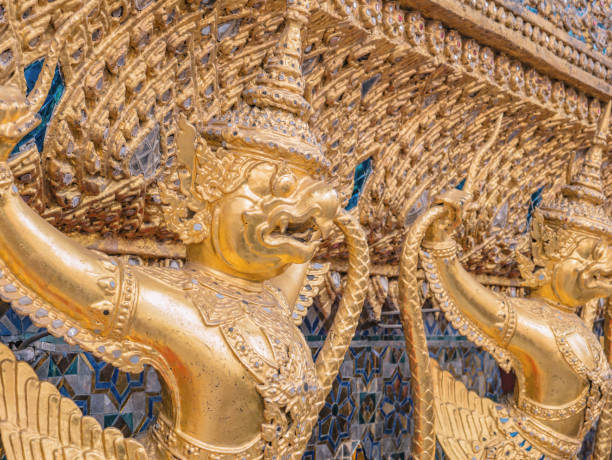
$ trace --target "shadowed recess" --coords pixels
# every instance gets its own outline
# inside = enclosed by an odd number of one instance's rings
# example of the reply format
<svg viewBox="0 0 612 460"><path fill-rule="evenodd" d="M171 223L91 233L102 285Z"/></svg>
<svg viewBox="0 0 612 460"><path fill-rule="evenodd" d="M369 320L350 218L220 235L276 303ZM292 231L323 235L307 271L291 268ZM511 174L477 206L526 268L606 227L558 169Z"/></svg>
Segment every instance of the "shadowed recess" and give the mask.
<svg viewBox="0 0 612 460"><path fill-rule="evenodd" d="M535 210L540 204L542 200L542 193L544 189L544 186L540 186L534 193L533 192L530 198L527 216L527 222L526 229L528 229L532 218Z"/></svg>

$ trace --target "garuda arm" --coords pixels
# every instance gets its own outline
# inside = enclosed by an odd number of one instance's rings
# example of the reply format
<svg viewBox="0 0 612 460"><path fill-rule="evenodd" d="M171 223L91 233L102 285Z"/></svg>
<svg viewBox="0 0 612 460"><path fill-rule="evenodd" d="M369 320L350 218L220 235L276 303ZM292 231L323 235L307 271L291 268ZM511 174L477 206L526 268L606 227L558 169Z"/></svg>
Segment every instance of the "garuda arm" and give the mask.
<svg viewBox="0 0 612 460"><path fill-rule="evenodd" d="M59 232L28 207L18 194L7 159L14 146L37 122L31 106L15 87L0 87L0 295L20 313L28 314L36 325L47 328L54 335L64 337L68 343L75 343L125 370L133 372L142 370L142 362L136 358L140 347L124 339L127 329L126 318L122 306L133 306L137 297L129 271L110 258L87 250ZM0 430L7 460L20 459L147 460L147 454L139 442L127 439L116 429L103 430L95 419L85 416L69 398L62 397L53 385L40 381L28 363L19 362L6 346L0 344Z"/></svg>
<svg viewBox="0 0 612 460"><path fill-rule="evenodd" d="M440 197L440 203L418 218L408 234L401 256L399 286L399 303L411 373L411 390L414 407L414 433L411 450L415 458L422 460L434 460L437 436L446 453L456 460L463 459L482 458L469 448L463 449L487 433L493 420L489 414L489 402L474 399L460 382L456 382L449 374L441 373L436 364L430 360L422 316L417 269L419 254L433 295L453 326L474 343L485 348L495 357L502 368L510 370L512 359L506 348L517 320L505 308L511 308L502 297L487 289L462 268L456 256L455 242L450 238L450 232L458 223L463 205L470 195L456 189ZM459 438L464 440L458 443L462 448L456 450L454 444ZM443 437L447 430L453 427L449 437ZM476 407L482 409L474 419ZM444 401L442 397L450 397L453 401ZM421 243L425 249L420 251Z"/></svg>
<svg viewBox="0 0 612 460"><path fill-rule="evenodd" d="M402 322L411 372L411 390L414 407L413 417L414 431L411 447L412 455L420 460L434 460L436 448L435 408L438 402L434 394L435 367L431 366L421 308L420 283L417 276L419 254L422 254L422 264L428 276L430 288L453 325L479 345L490 345L490 351L499 351L497 358L507 370L510 365L510 355L498 344L503 336L496 327L495 313L504 300L482 286L462 269L455 257L455 243L449 236L460 221L463 205L467 200L478 172L479 164L482 157L493 145L501 127L502 117L497 120L491 137L476 153L470 166L463 193L455 189L442 197L439 203L420 216L408 231L400 259L399 296L400 317ZM465 312L458 312L455 300L466 307ZM430 249L420 252L423 241ZM470 299L476 299L476 303L464 302ZM450 287L451 297L445 287ZM490 331L491 337L484 333ZM438 266L442 271L437 274Z"/></svg>
<svg viewBox="0 0 612 460"><path fill-rule="evenodd" d="M37 296L55 310L64 314L81 329L86 329L104 334L110 332L110 320L116 300L120 280L120 271L114 261L85 249L62 234L41 218L25 204L13 186L12 174L6 162L1 162L0 167L0 258L3 264L22 286ZM19 297L17 304L25 306L30 302L27 297ZM14 288L6 284L2 289L9 295ZM42 311L38 316L43 318Z"/></svg>
<svg viewBox="0 0 612 460"><path fill-rule="evenodd" d="M517 321L515 309L511 307L505 297L485 287L471 274L464 269L456 255L456 244L450 235L453 228L459 223L463 205L469 201L469 193L458 190L451 190L440 197L439 201L446 211L428 227L423 243L422 265L434 296L447 318L460 333L476 344L483 347L493 355L504 370L509 371L511 366L510 354L507 350L516 328Z"/></svg>
<svg viewBox="0 0 612 460"><path fill-rule="evenodd" d="M119 286L121 282L120 271L114 261L85 249L62 234L41 218L23 202L13 186L12 174L6 162L1 162L0 167L0 258L3 264L22 287L41 299L51 308L60 312L81 329L86 329L104 334L110 333L112 328L110 324ZM29 305L33 299L23 296L16 300L17 308ZM18 287L6 283L2 288L5 294L11 294ZM40 319L45 316L41 310L37 315ZM74 330L69 335L76 335Z"/></svg>
<svg viewBox="0 0 612 460"><path fill-rule="evenodd" d="M106 256L86 249L55 229L25 204L17 192L7 158L18 141L38 123L30 103L16 87L0 87L0 296L11 303L18 313L28 315L37 326L47 328L53 335L63 337L70 344L76 343L125 371L137 372L143 369L139 357L142 353L141 346L126 340L129 313L135 306L137 295L134 279L129 268Z"/></svg>

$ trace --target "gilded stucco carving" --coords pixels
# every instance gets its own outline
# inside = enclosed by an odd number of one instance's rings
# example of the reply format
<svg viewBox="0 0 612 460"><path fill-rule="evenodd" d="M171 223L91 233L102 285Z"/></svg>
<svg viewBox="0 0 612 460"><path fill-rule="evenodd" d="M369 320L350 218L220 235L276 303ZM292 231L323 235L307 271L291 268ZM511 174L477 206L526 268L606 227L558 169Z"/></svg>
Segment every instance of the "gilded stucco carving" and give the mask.
<svg viewBox="0 0 612 460"><path fill-rule="evenodd" d="M148 75L145 70L145 52L128 62L128 46L137 47L151 37L118 35L104 62L94 59L84 75L84 87L69 88L68 105L57 108L67 115L51 143L57 149L47 162L51 194L62 208L76 209L93 196L112 207L120 204L119 195L149 181L158 166L142 169L136 178L121 179L111 185L103 174L102 154L113 175L126 175L126 167L142 166L139 149L142 141L155 132L165 146L155 160L177 165L155 186L165 225L186 247L186 260L181 268L132 267L120 259L86 249L53 228L20 199L7 160L17 143L40 122L36 115L38 95L46 93L57 62L57 53L49 53L35 88L26 98L18 85L5 85L1 91L3 244L2 296L20 313L29 316L34 323L129 372L141 371L145 363L154 366L164 382L164 399L156 423L140 441L125 440L115 431L102 432L97 423L76 413L74 405L47 384L40 384L26 365L17 365L9 349L2 347L3 358L15 376L17 394L2 406L2 438L8 458L38 458L43 450L45 455L87 458L295 458L300 457L356 327L366 291L369 258L363 232L353 218L339 207L338 194L323 180L329 176L329 161L309 126L310 104L303 98L304 82L300 65L303 29L310 14L306 3L291 1L283 13L280 37L252 83L245 88L235 108L207 122L188 123L186 115L167 117L164 129L153 113L156 51L167 40L179 49L188 45L186 37L171 36L157 42L149 59L155 61ZM335 224L346 234L350 276L327 340L315 362L297 326L320 286L326 266L310 262L320 242ZM59 49L66 34L101 5L92 1L87 9L78 9L54 43ZM118 75L114 85L126 86L131 105L114 91L99 99L106 72ZM150 20L172 20L177 8L173 1L158 5ZM147 212L125 214L123 231L134 232ZM79 224L106 233L116 218L93 219ZM42 403L28 412L25 407L41 390L53 404ZM112 159L125 148L133 155L121 164ZM11 384L4 382L3 394L15 391ZM76 228L51 220L65 231ZM129 202L116 211L135 210ZM161 86L162 91L175 91L175 87ZM173 121L177 129L167 133ZM29 231L15 229L23 224ZM92 111L87 101L97 104Z"/></svg>
<svg viewBox="0 0 612 460"><path fill-rule="evenodd" d="M10 454L36 458L49 449L70 458L247 458L300 457L356 327L365 297L368 322L379 320L385 308L400 309L411 366L415 425L412 455L431 459L437 436L450 458L487 455L568 458L606 404L608 339L602 351L589 330L598 314L596 299L586 303L580 319L560 306L492 294L489 315L482 324L465 314L465 301L443 282L444 262L463 265L481 285L503 286L525 295L552 282L550 273L537 267L583 257L575 236L547 228L553 210L568 205L571 214L584 217L581 192L569 193L580 175L602 183L593 216L611 212L612 164L607 155L608 134L595 126L612 94L609 7L605 2L512 1L362 0L204 2L191 0L0 0L0 138L3 197L0 294L34 323L126 371L137 372L150 363L164 380L164 401L158 421L143 440L126 440L78 415L71 404L15 361L9 349L0 349L7 371L32 384L19 388L0 429ZM503 369L516 371L521 390L512 403L500 406L472 394L428 360L420 308L428 296L463 335L492 354ZM549 343L570 377L590 382L556 401L541 400L530 386L531 380L545 381L550 369L526 370L514 348L524 320L543 313L551 317ZM204 343L214 343L214 361L230 369L217 393L199 391L209 383L186 376L200 364L178 359ZM313 307L334 325L315 362L297 326ZM58 433L19 416L25 397L42 393L59 408ZM463 207L452 242L431 245L430 220L443 221L443 213ZM56 78L63 81L42 137L27 136L38 124L36 116ZM604 409L597 440L597 459L609 453L611 424ZM466 409L481 432L449 430ZM576 355L566 338L582 336L594 359ZM23 74L37 61L42 69L32 90ZM470 194L444 193L446 207L432 206L437 195L459 186ZM535 194L551 205L538 213L529 208ZM236 429L230 431L214 426L221 412ZM245 416L238 417L225 402L229 394ZM61 435L78 421L82 435ZM355 170L371 171L357 188ZM236 390L227 389L240 378L252 383ZM141 257L141 266L131 266L129 257ZM30 448L18 443L35 438Z"/></svg>
<svg viewBox="0 0 612 460"><path fill-rule="evenodd" d="M531 259L521 258L521 273L532 290L528 297L512 298L490 291L463 269L457 258L456 242L449 235L460 224L477 183L477 167L485 152L494 144L494 136L474 155L464 187L444 192L437 200L438 204L419 217L409 233L402 257L400 276L400 307L413 367L420 370L412 390L415 407L423 408L414 414L421 432L413 441L413 451L421 458L434 458L434 434L450 458L575 458L586 435L603 411L608 411L607 403L612 381L609 359L589 324L576 314L577 307L611 294L612 253L609 245L612 223L603 206L604 199L601 176L602 157L608 146L607 139L611 103L609 103L582 165L569 170L566 183L552 200L546 201L535 212L530 235ZM433 297L450 323L469 340L488 351L506 372L513 370L517 379L513 397L505 405L484 399L469 391L449 373L441 371L435 362L430 363L418 312L418 285L416 277L417 257L410 253L422 242L423 249L420 260ZM602 434L595 449L599 456L609 455L609 440ZM604 416L599 429L604 433L609 432L608 421ZM501 117L496 124L495 136L500 127Z"/></svg>

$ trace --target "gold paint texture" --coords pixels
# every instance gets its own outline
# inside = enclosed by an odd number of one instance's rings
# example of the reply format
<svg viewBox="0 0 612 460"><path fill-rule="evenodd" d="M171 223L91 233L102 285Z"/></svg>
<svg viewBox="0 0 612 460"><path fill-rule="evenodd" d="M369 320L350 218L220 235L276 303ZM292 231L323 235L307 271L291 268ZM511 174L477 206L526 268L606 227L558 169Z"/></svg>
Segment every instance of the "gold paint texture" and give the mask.
<svg viewBox="0 0 612 460"><path fill-rule="evenodd" d="M612 223L606 201L611 192L608 130L612 71L610 59L571 39L547 9L543 18L517 13L503 0L487 2L480 13L458 1L409 0L397 2L362 0L201 2L190 0L0 0L0 294L21 316L129 373L153 365L162 379L163 399L156 423L141 439L126 439L115 429L104 430L49 384L43 382L5 346L0 346L0 432L7 459L300 459L356 329L366 297L377 320L387 299L399 307L411 369L414 428L411 456L433 460L437 440L451 459L572 459L601 413L594 458L609 458L612 428L609 308L606 314L605 352L592 331L597 299L612 296ZM472 392L429 358L422 317L423 280L449 323L518 377L512 400L497 404ZM31 143L12 150L36 125L57 68L66 87L48 124L42 153ZM318 295L322 315L334 318L316 362L298 326ZM354 210L346 211L356 166L369 158L374 168ZM542 185L549 185L526 238L522 235L529 196ZM35 87L26 95L25 66L44 59ZM482 282L530 290L526 297L509 297L489 289ZM452 29L456 7L465 9L465 22ZM602 45L607 38L593 34L588 43ZM494 38L506 29L514 31L504 40ZM141 258L141 265L132 265L128 256ZM516 50L506 44L517 34ZM592 23L579 29L594 34Z"/></svg>

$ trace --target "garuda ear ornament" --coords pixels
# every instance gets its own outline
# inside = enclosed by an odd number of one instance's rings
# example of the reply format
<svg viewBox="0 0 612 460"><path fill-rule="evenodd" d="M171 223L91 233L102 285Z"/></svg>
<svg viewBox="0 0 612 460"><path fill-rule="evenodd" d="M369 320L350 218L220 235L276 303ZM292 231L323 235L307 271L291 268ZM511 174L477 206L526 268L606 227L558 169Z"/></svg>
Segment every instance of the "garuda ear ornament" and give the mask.
<svg viewBox="0 0 612 460"><path fill-rule="evenodd" d="M536 289L544 285L548 281L550 280L550 273L546 268L541 266L537 268L534 259L524 254L531 250L533 255L535 253L534 246L534 233L537 233L535 229L535 222L536 218L542 219L540 215L534 215L532 225L532 230L520 240L514 252L519 271L526 286Z"/></svg>
<svg viewBox="0 0 612 460"><path fill-rule="evenodd" d="M531 229L514 251L519 270L526 286L536 289L550 281L551 273L549 262L562 260L570 254L578 242L579 238L574 232L561 228L555 229L547 225L542 213L535 211L531 223ZM531 252L531 257L524 254Z"/></svg>
<svg viewBox="0 0 612 460"><path fill-rule="evenodd" d="M241 184L254 161L234 155L222 148L212 151L204 138L198 134L196 128L187 121L185 117L181 117L178 124L177 152L181 164L163 180L158 183L165 218L168 229L177 234L185 244L195 244L201 242L208 236L211 219L211 205L227 193L232 191Z"/></svg>
<svg viewBox="0 0 612 460"><path fill-rule="evenodd" d="M163 180L158 182L165 219L169 230L174 231L185 244L193 244L201 242L207 237L210 220L210 214L206 201L197 199L193 191L192 173L197 149L202 150L208 148L203 142L196 143L196 129L182 116L179 122L179 131L177 141L178 156L182 164Z"/></svg>

